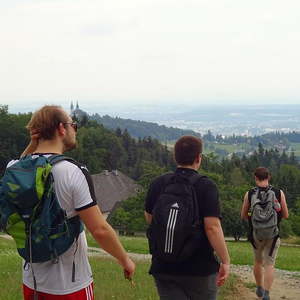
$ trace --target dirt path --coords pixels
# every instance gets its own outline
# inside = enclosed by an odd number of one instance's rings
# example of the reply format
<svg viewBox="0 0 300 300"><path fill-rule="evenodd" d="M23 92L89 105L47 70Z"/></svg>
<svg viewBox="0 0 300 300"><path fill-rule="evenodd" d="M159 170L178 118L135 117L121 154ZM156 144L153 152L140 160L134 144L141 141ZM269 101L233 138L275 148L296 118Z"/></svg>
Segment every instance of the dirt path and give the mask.
<svg viewBox="0 0 300 300"><path fill-rule="evenodd" d="M275 273L275 277L274 281L270 295L272 300L283 300L281 299L290 300L300 300L300 272L292 272L280 270L276 269ZM238 275L247 286L254 286L255 281L253 275L251 267L247 266L236 266L232 265L232 272ZM255 299L259 299L255 293L255 287L248 288L248 293L245 297L240 299L248 299L250 300Z"/></svg>

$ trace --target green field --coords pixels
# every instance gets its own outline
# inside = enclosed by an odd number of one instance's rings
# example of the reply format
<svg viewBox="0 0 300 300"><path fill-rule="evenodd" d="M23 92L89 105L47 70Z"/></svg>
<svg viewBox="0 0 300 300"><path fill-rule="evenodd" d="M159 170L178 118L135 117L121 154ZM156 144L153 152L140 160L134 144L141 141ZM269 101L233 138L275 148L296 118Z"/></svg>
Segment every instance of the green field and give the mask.
<svg viewBox="0 0 300 300"><path fill-rule="evenodd" d="M95 300L119 299L128 300L158 300L156 291L152 277L148 274L149 262L138 262L136 272L134 278L134 287L129 281L124 279L122 270L117 263L110 259L95 257L91 257L90 262L93 270L95 286ZM13 241L0 238L0 285L1 287L0 300L18 300L22 299L21 284L21 260L16 251ZM236 284L239 280L236 276L232 275L224 287L220 288L220 293L218 299L223 300L235 299L234 294L239 292Z"/></svg>
<svg viewBox="0 0 300 300"><path fill-rule="evenodd" d="M300 157L300 143L291 143L291 147L293 150L295 154L295 156Z"/></svg>
<svg viewBox="0 0 300 300"><path fill-rule="evenodd" d="M298 259L300 256L300 247L281 246L277 257L276 264L276 268L292 271L300 271L300 260ZM253 265L253 260L252 247L249 242L226 242L230 253L231 259L231 263L237 265ZM120 239L127 252L135 253L139 253L143 254L148 253L148 246L147 239L142 237L131 237L121 236ZM89 234L87 234L88 240L89 245L95 247L99 247Z"/></svg>

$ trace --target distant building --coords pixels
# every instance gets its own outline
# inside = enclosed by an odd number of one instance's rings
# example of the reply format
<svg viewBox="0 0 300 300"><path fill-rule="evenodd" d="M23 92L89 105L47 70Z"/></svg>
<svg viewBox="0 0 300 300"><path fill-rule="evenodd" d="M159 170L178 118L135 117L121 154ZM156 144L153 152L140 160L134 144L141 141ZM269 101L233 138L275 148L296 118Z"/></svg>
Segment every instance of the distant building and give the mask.
<svg viewBox="0 0 300 300"><path fill-rule="evenodd" d="M78 100L76 103L76 107L74 109L73 101L71 101L70 108L70 113L73 118L79 121L80 121L85 118L89 116L88 115L86 112L79 108Z"/></svg>
<svg viewBox="0 0 300 300"><path fill-rule="evenodd" d="M134 196L143 188L133 180L118 170L109 171L105 170L98 174L92 175L92 178L94 186L97 202L105 218L119 206L121 202L132 196Z"/></svg>

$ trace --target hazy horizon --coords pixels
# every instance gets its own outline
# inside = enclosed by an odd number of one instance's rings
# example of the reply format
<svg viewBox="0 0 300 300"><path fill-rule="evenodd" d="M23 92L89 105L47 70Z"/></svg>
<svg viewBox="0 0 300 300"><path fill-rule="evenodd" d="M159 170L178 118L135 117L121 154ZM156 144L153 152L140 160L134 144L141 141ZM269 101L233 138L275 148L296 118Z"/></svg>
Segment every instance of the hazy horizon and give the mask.
<svg viewBox="0 0 300 300"><path fill-rule="evenodd" d="M300 36L299 1L293 0L283 4L281 0L249 1L223 0L218 1L200 0L144 0L78 1L64 0L12 0L0 2L0 66L0 101L11 105L13 110L20 104L26 105L30 108L40 106L46 103L59 103L68 108L70 100L79 101L83 107L85 103L97 103L101 105L113 104L117 106L135 105L139 102L146 105L162 105L159 103L191 105L196 102L200 105L213 104L276 104L288 102L292 104L300 103Z"/></svg>
<svg viewBox="0 0 300 300"><path fill-rule="evenodd" d="M62 106L65 110L69 111L72 102L75 107L78 102L80 109L81 109L91 114L97 113L101 115L105 114L105 112L111 112L113 117L125 111L130 111L133 109L138 110L145 112L149 109L153 110L153 109L157 108L159 113L164 113L159 109L169 109L174 110L181 108L182 111L186 111L201 108L209 109L210 108L214 109L215 108L221 109L222 108L226 109L243 108L241 107L250 108L260 108L262 109L270 107L275 107L290 108L294 106L300 107L300 103L253 103L238 103L240 104L232 103L210 103L209 101L201 103L184 103L182 104L176 103L123 103L119 104L109 103L97 103L81 101L69 100L71 101L50 101L42 103L31 103L30 101L26 103L2 103L0 100L0 105L8 105L8 111L11 113L22 113L33 112L38 109L44 105L58 105Z"/></svg>

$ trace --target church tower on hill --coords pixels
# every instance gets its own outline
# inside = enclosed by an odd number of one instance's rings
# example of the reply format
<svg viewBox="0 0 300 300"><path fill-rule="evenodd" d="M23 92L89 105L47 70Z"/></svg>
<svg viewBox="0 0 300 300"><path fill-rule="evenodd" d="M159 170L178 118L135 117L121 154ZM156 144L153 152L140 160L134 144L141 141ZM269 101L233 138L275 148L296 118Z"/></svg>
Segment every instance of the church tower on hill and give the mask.
<svg viewBox="0 0 300 300"><path fill-rule="evenodd" d="M77 100L76 103L76 108L74 108L73 100L72 102L71 100L70 109L70 113L73 118L79 121L80 121L87 118L88 116L88 114L86 112L79 108L79 105Z"/></svg>

